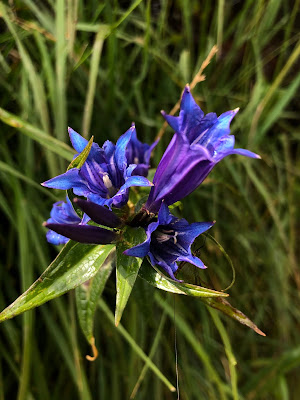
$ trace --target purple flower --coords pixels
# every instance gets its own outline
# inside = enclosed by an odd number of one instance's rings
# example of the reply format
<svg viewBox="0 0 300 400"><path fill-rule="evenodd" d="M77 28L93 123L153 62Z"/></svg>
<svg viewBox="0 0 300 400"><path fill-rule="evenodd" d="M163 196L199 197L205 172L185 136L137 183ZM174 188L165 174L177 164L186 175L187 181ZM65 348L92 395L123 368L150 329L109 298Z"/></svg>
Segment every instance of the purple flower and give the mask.
<svg viewBox="0 0 300 400"><path fill-rule="evenodd" d="M155 141L151 146L145 143L140 142L137 138L136 132L134 124L132 126L134 129L132 133L131 139L128 144L126 150L127 164L136 164L137 166L133 171L132 175L136 175L147 176L148 174L151 153L155 146L157 145L158 141Z"/></svg>
<svg viewBox="0 0 300 400"><path fill-rule="evenodd" d="M66 197L66 202L62 201L57 201L59 202L54 203L52 209L50 213L50 219L47 220L47 227L51 224L62 224L76 226L81 225L85 225L90 219L85 213L82 219L78 216L73 207L68 197ZM68 242L69 238L62 235L50 229L46 234L47 241L52 244L57 245L64 244Z"/></svg>
<svg viewBox="0 0 300 400"><path fill-rule="evenodd" d="M167 115L163 112L162 113L169 125L176 131L159 164L153 180L154 185L151 189L149 197L145 207L150 211L155 213L158 211L163 200L168 205L175 203L195 190L203 181L216 164L229 154L238 154L254 158L260 158L260 156L245 149L234 149L235 138L230 133L230 122L239 110L237 109L223 113L219 117L214 113L204 114L191 95L189 87L186 85L181 101L181 109L178 117Z"/></svg>
<svg viewBox="0 0 300 400"><path fill-rule="evenodd" d="M52 209L51 217L44 225L50 229L47 234L48 241L54 244L60 244L65 243L70 239L74 240L81 243L94 244L106 244L111 243L117 240L118 235L114 230L110 230L97 226L85 224L91 219L98 224L111 228L115 228L121 224L121 220L111 211L105 207L91 202L80 199L74 199L74 201L85 213L82 222L75 212L68 198L67 199L67 203L60 202L58 203L63 203L61 208L56 202L55 205L54 213ZM62 211L62 206L65 209ZM49 235L51 240L49 240L48 235Z"/></svg>
<svg viewBox="0 0 300 400"><path fill-rule="evenodd" d="M128 146L135 131L134 125L124 134L117 141L116 145L109 141L105 142L101 149L98 144L93 143L91 150L83 166L79 169L73 168L64 173L45 182L41 185L48 187L65 190L72 189L76 195L82 196L95 203L102 205L121 207L127 203L129 194L129 188L132 186L152 186L152 183L143 176L133 175L133 171L138 167L136 164L128 164L126 153ZM69 127L69 134L73 146L78 153L81 153L87 145L88 141Z"/></svg>
<svg viewBox="0 0 300 400"><path fill-rule="evenodd" d="M150 260L153 265L159 265L169 274L171 278L177 280L174 275L178 268L177 261L185 261L191 263L200 268L206 268L200 259L192 255L191 250L191 245L197 236L204 232L213 226L215 222L202 222L189 224L185 219L178 219L170 213L166 204L162 202L158 215L158 220L149 224L146 229L146 233L147 237L146 241L124 252L126 255L138 257L142 258L149 255Z"/></svg>

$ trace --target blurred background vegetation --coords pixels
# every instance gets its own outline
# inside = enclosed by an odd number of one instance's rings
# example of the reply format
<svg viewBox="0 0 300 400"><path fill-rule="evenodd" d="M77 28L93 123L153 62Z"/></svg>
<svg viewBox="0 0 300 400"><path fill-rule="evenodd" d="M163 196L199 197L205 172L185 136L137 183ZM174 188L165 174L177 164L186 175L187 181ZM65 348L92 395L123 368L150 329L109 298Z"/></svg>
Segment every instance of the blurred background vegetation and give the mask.
<svg viewBox="0 0 300 400"><path fill-rule="evenodd" d="M123 329L114 327L112 315L115 301L114 276L108 283L96 314L95 335L99 356L95 363L88 362L84 357L91 351L78 327L73 292L0 325L0 399L129 399L136 384L135 399L173 399L177 398L152 371L143 370L144 362L140 356L141 348L164 374L175 386L174 324L174 303L176 313L180 399L300 399L299 270L297 264L299 222L299 103L300 67L299 1L277 0L176 0L99 1L93 0L11 0L0 3L0 115L1 133L0 137L1 275L0 309L9 304L36 279L59 251L46 242L43 221L47 220L52 204L62 193L43 189L38 183L65 171L70 155L67 125L101 144L107 139L116 140L135 120L139 139L151 143L163 125L160 109L170 110L178 100L185 83L191 82L213 46L217 43L219 50L205 71L206 79L195 87L193 94L205 112L223 112L240 106L240 111L231 127L238 146L260 153L261 161L232 156L219 164L197 191L183 201L184 215L190 222L217 219L212 233L230 255L236 270L236 282L229 291L231 304L246 313L268 336L264 337L208 308L200 300L158 292L139 278L122 319ZM231 281L232 271L216 246L207 239L201 250L201 257L209 267L201 276L217 289L225 288ZM171 130L167 129L155 152L152 163L156 166L171 136Z"/></svg>

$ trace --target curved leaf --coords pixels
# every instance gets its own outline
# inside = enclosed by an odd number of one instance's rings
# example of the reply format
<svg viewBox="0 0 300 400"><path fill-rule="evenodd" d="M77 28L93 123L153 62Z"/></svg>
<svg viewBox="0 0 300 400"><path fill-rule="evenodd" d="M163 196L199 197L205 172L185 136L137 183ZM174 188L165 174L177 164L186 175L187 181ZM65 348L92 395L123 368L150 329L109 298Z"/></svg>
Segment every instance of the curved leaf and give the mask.
<svg viewBox="0 0 300 400"><path fill-rule="evenodd" d="M85 282L93 277L97 272L107 257L114 248L114 245L87 245L71 241L69 241L60 252L56 258L32 286L18 298L0 314L0 322L11 318L26 311L34 308L48 301L61 295Z"/></svg>
<svg viewBox="0 0 300 400"><path fill-rule="evenodd" d="M150 284L162 290L174 293L198 297L226 297L229 295L226 293L216 291L206 288L186 283L181 283L173 280L167 277L162 273L155 267L151 266L148 261L145 260L139 272L139 276Z"/></svg>

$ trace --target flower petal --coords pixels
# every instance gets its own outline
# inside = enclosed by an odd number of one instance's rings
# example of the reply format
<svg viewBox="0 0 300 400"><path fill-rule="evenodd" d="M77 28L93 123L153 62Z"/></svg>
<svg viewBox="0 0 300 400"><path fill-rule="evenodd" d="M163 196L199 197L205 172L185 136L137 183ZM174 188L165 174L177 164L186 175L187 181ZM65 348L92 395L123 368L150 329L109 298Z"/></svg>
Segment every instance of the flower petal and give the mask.
<svg viewBox="0 0 300 400"><path fill-rule="evenodd" d="M124 252L125 255L137 257L142 258L146 256L149 252L150 248L150 243L147 241L144 242L136 246L126 250Z"/></svg>
<svg viewBox="0 0 300 400"><path fill-rule="evenodd" d="M189 141L191 144L198 143L200 138L201 138L203 133L207 130L215 123L217 119L217 115L215 113L211 112L206 115L203 118L200 122L200 123L190 129L190 130L186 132L186 136L188 137Z"/></svg>
<svg viewBox="0 0 300 400"><path fill-rule="evenodd" d="M114 228L120 225L121 221L119 217L105 207L92 202L76 198L75 197L74 201L80 208L84 212L95 222L98 224Z"/></svg>
<svg viewBox="0 0 300 400"><path fill-rule="evenodd" d="M225 157L231 154L237 154L245 156L252 158L256 158L260 159L261 157L258 155L248 150L244 149L234 149L235 139L233 135L228 135L224 137L223 137L216 143L214 151L214 155L213 157L216 162L220 161Z"/></svg>
<svg viewBox="0 0 300 400"><path fill-rule="evenodd" d="M166 204L170 205L180 200L195 190L206 177L215 164L211 160L211 156L207 149L199 145L195 145L191 148L183 143L180 150L174 152L174 159L169 162L168 170L157 183L156 174L153 179L154 187L150 193L146 206L151 212L157 212L162 201L165 200Z"/></svg>
<svg viewBox="0 0 300 400"><path fill-rule="evenodd" d="M75 131L70 127L68 127L68 131L73 148L79 153L81 153L84 149L88 143L88 141Z"/></svg>
<svg viewBox="0 0 300 400"><path fill-rule="evenodd" d="M45 223L44 225L49 229L53 230L59 234L81 243L94 244L108 244L114 242L117 238L117 234L113 231L107 230L99 227L86 225L77 225L59 224Z"/></svg>
<svg viewBox="0 0 300 400"><path fill-rule="evenodd" d="M136 186L149 187L153 186L153 183L152 183L146 178L142 176L132 176L128 177L124 184L120 189L118 193L123 191L126 189L131 187L132 186Z"/></svg>
<svg viewBox="0 0 300 400"><path fill-rule="evenodd" d="M54 245L66 244L69 240L68 238L57 233L52 230L48 230L46 234L46 238L48 242Z"/></svg>
<svg viewBox="0 0 300 400"><path fill-rule="evenodd" d="M182 261L190 263L202 269L206 269L207 268L204 264L199 258L192 255L192 254L184 256L182 255L178 257L177 261Z"/></svg>
<svg viewBox="0 0 300 400"><path fill-rule="evenodd" d="M146 231L147 239L142 243L138 245L124 251L124 254L131 256L139 257L143 257L149 254L150 248L151 236L152 232L156 229L159 223L157 222L153 222L148 225Z"/></svg>
<svg viewBox="0 0 300 400"><path fill-rule="evenodd" d="M151 260L151 263L155 265L157 264L158 265L166 271L169 276L174 280L178 282L182 282L176 278L174 274L177 270L178 269L178 265L174 262L170 264L170 265L166 263L162 260L162 261L153 262L154 260L153 261ZM151 259L151 257L149 258Z"/></svg>
<svg viewBox="0 0 300 400"><path fill-rule="evenodd" d="M85 213L84 213L82 218L82 222L81 220L80 225L85 225L92 219Z"/></svg>
<svg viewBox="0 0 300 400"><path fill-rule="evenodd" d="M126 169L127 165L126 150L127 145L131 138L131 136L136 127L132 126L119 138L116 144L115 157L115 159L119 169L122 170Z"/></svg>
<svg viewBox="0 0 300 400"><path fill-rule="evenodd" d="M222 137L230 134L230 124L232 120L239 110L238 107L236 110L228 111L220 115L214 124L205 132L197 139L197 143L207 148L210 143L214 147L215 143Z"/></svg>
<svg viewBox="0 0 300 400"><path fill-rule="evenodd" d="M107 159L108 160L110 160L114 153L116 147L115 144L108 140L104 142L103 147L104 152Z"/></svg>
<svg viewBox="0 0 300 400"><path fill-rule="evenodd" d="M252 158L261 159L261 156L255 153L245 149L233 149L231 153L229 154L237 154Z"/></svg>
<svg viewBox="0 0 300 400"><path fill-rule="evenodd" d="M179 124L178 118L179 120L179 118L172 115L170 115L166 114L166 112L162 110L161 113L163 117L164 117L167 122L175 132L179 133L180 129Z"/></svg>
<svg viewBox="0 0 300 400"><path fill-rule="evenodd" d="M217 143L213 145L213 157L216 162L218 162L226 156L231 153L234 148L235 141L235 137L232 135L226 135L217 141Z"/></svg>
<svg viewBox="0 0 300 400"><path fill-rule="evenodd" d="M52 220L56 223L73 223L78 224L81 220L74 210L72 205L68 203L64 203L63 201L60 201L53 204L50 214Z"/></svg>
<svg viewBox="0 0 300 400"><path fill-rule="evenodd" d="M166 225L172 222L173 219L177 219L173 216L172 216L167 206L164 201L161 205L158 215L158 220L160 225Z"/></svg>
<svg viewBox="0 0 300 400"><path fill-rule="evenodd" d="M191 117L192 115L193 121L190 121L190 123L200 122L200 120L204 117L204 113L195 101L190 91L190 86L186 85L181 99L181 103L180 107L186 114L190 114Z"/></svg>
<svg viewBox="0 0 300 400"><path fill-rule="evenodd" d="M93 193L90 193L86 196L89 201L97 204L102 206L107 205L107 202L113 199L110 199L104 198L97 194Z"/></svg>
<svg viewBox="0 0 300 400"><path fill-rule="evenodd" d="M176 222L173 229L180 231L181 236L181 241L183 241L186 245L190 246L192 242L196 239L195 238L209 229L215 224L215 221L207 222L198 222L190 224L189 224L184 220L187 224L183 225L180 219L177 224Z"/></svg>
<svg viewBox="0 0 300 400"><path fill-rule="evenodd" d="M66 190L70 189L75 186L75 185L81 181L81 179L79 175L79 169L75 168L71 169L65 173L57 176L49 180L42 183L41 184L41 185L49 188L53 188L57 189Z"/></svg>

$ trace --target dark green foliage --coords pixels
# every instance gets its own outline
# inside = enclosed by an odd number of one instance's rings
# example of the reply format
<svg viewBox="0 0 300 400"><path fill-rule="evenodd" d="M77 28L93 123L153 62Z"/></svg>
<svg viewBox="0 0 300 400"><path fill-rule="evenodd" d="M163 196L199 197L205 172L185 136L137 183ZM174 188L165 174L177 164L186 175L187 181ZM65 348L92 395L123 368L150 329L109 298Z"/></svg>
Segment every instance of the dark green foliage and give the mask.
<svg viewBox="0 0 300 400"><path fill-rule="evenodd" d="M184 85L194 77L213 45L218 43L219 51L205 71L206 80L197 85L193 93L203 110L220 112L241 107L232 127L239 147L246 147L262 156L262 162L233 156L221 162L196 192L183 201L184 217L190 222L216 219L217 223L211 232L232 259L236 272L235 284L229 291L231 305L245 312L268 336L264 337L213 310L209 311L200 299L177 295L175 301L181 399L298 399L300 395L299 376L300 359L299 320L300 316L298 255L299 185L299 66L300 44L296 22L300 2L279 0L213 1L184 0L112 1L20 0L0 3L1 28L0 41L0 108L1 134L0 138L1 276L0 303L2 310L31 285L56 256L58 250L47 244L42 222L48 218L52 203L62 193L44 189L36 184L65 171L74 154L67 138L67 125L101 145L106 139L116 140L135 121L139 138L151 143L163 124L160 109L170 110L179 98ZM174 295L157 291L138 277L118 328L114 327L115 283L111 276L103 293L94 325L94 334L99 356L93 364L83 359L91 350L79 328L73 292L0 325L0 399L128 399L146 364L136 399L176 399L162 380L166 377L175 386L174 335ZM195 245L208 269L200 272L190 265L191 283L207 282L214 290L221 290L230 284L232 272L226 259L217 246L202 236ZM169 140L171 131L167 129L151 160L155 167Z"/></svg>

